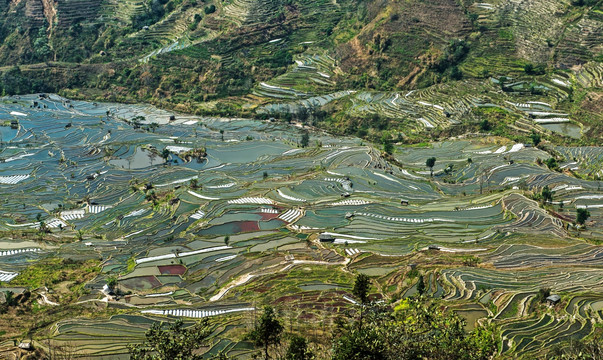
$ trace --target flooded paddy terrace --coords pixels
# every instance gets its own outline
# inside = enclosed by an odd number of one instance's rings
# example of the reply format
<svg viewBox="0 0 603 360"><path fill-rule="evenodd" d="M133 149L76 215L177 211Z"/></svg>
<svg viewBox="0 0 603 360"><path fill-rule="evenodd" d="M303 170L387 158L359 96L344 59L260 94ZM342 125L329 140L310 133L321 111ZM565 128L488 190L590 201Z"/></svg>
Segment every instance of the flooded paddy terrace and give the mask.
<svg viewBox="0 0 603 360"><path fill-rule="evenodd" d="M18 121L17 129L1 125L0 168L0 281L19 283L19 272L45 258L102 259L102 273L85 287L90 291L78 301L102 303L121 312L107 320L67 319L53 327L53 342L78 344L87 356L125 356L125 344L139 341L152 320L180 317L188 320L208 316L222 317L216 334L229 334L248 323L254 308L268 299L276 304L287 304L288 310L310 320L322 312L337 312L354 305L344 299L354 278L348 269L371 275L387 289L386 296L412 295L414 283L405 267L417 256L437 257L434 251L455 256L475 256L493 267L487 271L471 267L453 268L442 262L423 266L430 294L458 305L459 313L467 313L472 324L485 313L499 321L519 340L511 325L528 313L504 311L531 300L538 286L529 276L540 276L568 297L578 290L583 296L566 309L571 315L586 306L600 309L602 298L572 285L572 276L594 286L601 280L591 269L599 263L587 259L601 253L599 247L573 245L560 219L539 208L526 194L546 185L555 190L555 201L565 202L558 215L569 217L581 206L589 207L594 221L587 230L593 238L602 238L603 193L597 183L547 169L535 163L551 156L541 150L511 143L494 144L465 140L442 142L426 148L398 147L394 155L401 167L389 164L376 147L355 138L338 138L310 129L310 147L300 148L301 129L287 124L241 119L203 118L170 113L145 105L96 104L35 95L0 99L0 123ZM559 260L555 248L543 246L543 239L523 235L536 233L571 247L576 269L552 269L553 274L544 276L543 264ZM597 149L562 148L575 171L601 172L601 156ZM230 355L247 355L250 344L216 338L212 352L225 348ZM119 290L126 295L108 303L102 289L108 276L117 276ZM184 153L205 147L206 157L188 161ZM508 272L523 263L536 265L518 277ZM537 351L540 343L514 343L505 346ZM425 165L426 157L437 157L433 179ZM334 235L334 243L319 243L317 236L325 231ZM488 311L484 296L492 296L498 312ZM583 333L589 329L569 324L567 334ZM37 238L39 228L47 228L50 234ZM506 243L532 243L524 248Z"/></svg>

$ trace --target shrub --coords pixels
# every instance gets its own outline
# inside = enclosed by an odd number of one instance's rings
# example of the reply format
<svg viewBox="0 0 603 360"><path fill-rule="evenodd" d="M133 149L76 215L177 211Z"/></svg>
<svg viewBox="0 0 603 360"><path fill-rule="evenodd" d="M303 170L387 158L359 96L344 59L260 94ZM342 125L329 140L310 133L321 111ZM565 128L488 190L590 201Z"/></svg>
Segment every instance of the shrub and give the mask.
<svg viewBox="0 0 603 360"><path fill-rule="evenodd" d="M549 288L540 288L536 296L536 300L541 303L543 303L545 302L547 297L549 297L551 293L551 289Z"/></svg>
<svg viewBox="0 0 603 360"><path fill-rule="evenodd" d="M216 9L215 5L211 4L213 5L206 6L204 9L205 14L211 14L215 12L216 10Z"/></svg>
<svg viewBox="0 0 603 360"><path fill-rule="evenodd" d="M576 222L579 224L583 225L590 216L590 212L586 209L582 208L578 208L580 209L577 209L577 215Z"/></svg>

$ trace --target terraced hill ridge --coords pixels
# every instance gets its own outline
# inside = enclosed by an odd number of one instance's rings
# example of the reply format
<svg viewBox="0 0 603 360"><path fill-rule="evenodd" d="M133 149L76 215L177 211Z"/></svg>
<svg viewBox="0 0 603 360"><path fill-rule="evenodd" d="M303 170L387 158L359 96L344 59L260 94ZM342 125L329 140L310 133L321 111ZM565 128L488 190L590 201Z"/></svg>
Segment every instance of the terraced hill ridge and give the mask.
<svg viewBox="0 0 603 360"><path fill-rule="evenodd" d="M468 0L406 1L368 1L230 0L226 1L176 0L22 0L0 4L0 54L1 90L4 94L55 92L72 97L117 101L141 101L198 114L237 115L308 122L342 133L352 133L375 141L384 136L418 143L426 134L432 138L475 131L482 120L503 125L499 132L521 141L533 131L555 143L595 144L601 140L602 34L602 1L499 0L486 3ZM500 114L484 113L492 106L503 107Z"/></svg>
<svg viewBox="0 0 603 360"><path fill-rule="evenodd" d="M0 0L0 357L24 357L18 343L28 337L35 349L30 357L128 358L128 345L141 343L152 324L182 319L186 325L208 318L210 335L201 350L205 357L254 358L257 349L247 336L265 305L274 306L287 331L282 350L292 334L304 335L321 360L330 358L338 335L335 323L361 315L353 283L362 274L370 278L370 305L402 310L410 297L464 319L466 333L485 331L494 343L492 359L550 359L576 344L597 345L603 324L602 270L603 246L603 0L173 0ZM559 302L546 301L547 294L559 295Z"/></svg>

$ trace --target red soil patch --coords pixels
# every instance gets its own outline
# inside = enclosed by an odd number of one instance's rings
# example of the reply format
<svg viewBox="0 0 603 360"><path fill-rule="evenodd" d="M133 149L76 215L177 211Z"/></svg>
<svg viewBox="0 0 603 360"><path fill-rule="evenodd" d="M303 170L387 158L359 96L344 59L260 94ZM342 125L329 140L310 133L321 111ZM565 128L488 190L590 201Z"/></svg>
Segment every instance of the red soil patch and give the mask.
<svg viewBox="0 0 603 360"><path fill-rule="evenodd" d="M254 221L242 221L244 222L240 222L239 225L241 232L252 232L259 231L260 229L258 223Z"/></svg>
<svg viewBox="0 0 603 360"><path fill-rule="evenodd" d="M181 265L165 265L163 266L158 266L159 272L163 275L182 275L186 272L187 268Z"/></svg>

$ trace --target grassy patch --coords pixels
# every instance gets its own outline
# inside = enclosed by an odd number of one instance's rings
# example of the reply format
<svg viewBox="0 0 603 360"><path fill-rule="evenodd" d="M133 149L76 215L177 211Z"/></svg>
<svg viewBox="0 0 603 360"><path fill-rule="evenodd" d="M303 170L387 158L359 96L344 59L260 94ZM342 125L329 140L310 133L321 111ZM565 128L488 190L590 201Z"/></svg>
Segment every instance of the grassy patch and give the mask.
<svg viewBox="0 0 603 360"><path fill-rule="evenodd" d="M89 278L100 271L99 260L75 261L68 259L53 258L53 259L44 260L29 267L21 273L12 281L11 285L22 286L26 286L32 288L37 288L43 286L51 288L64 281L81 281L85 278Z"/></svg>

